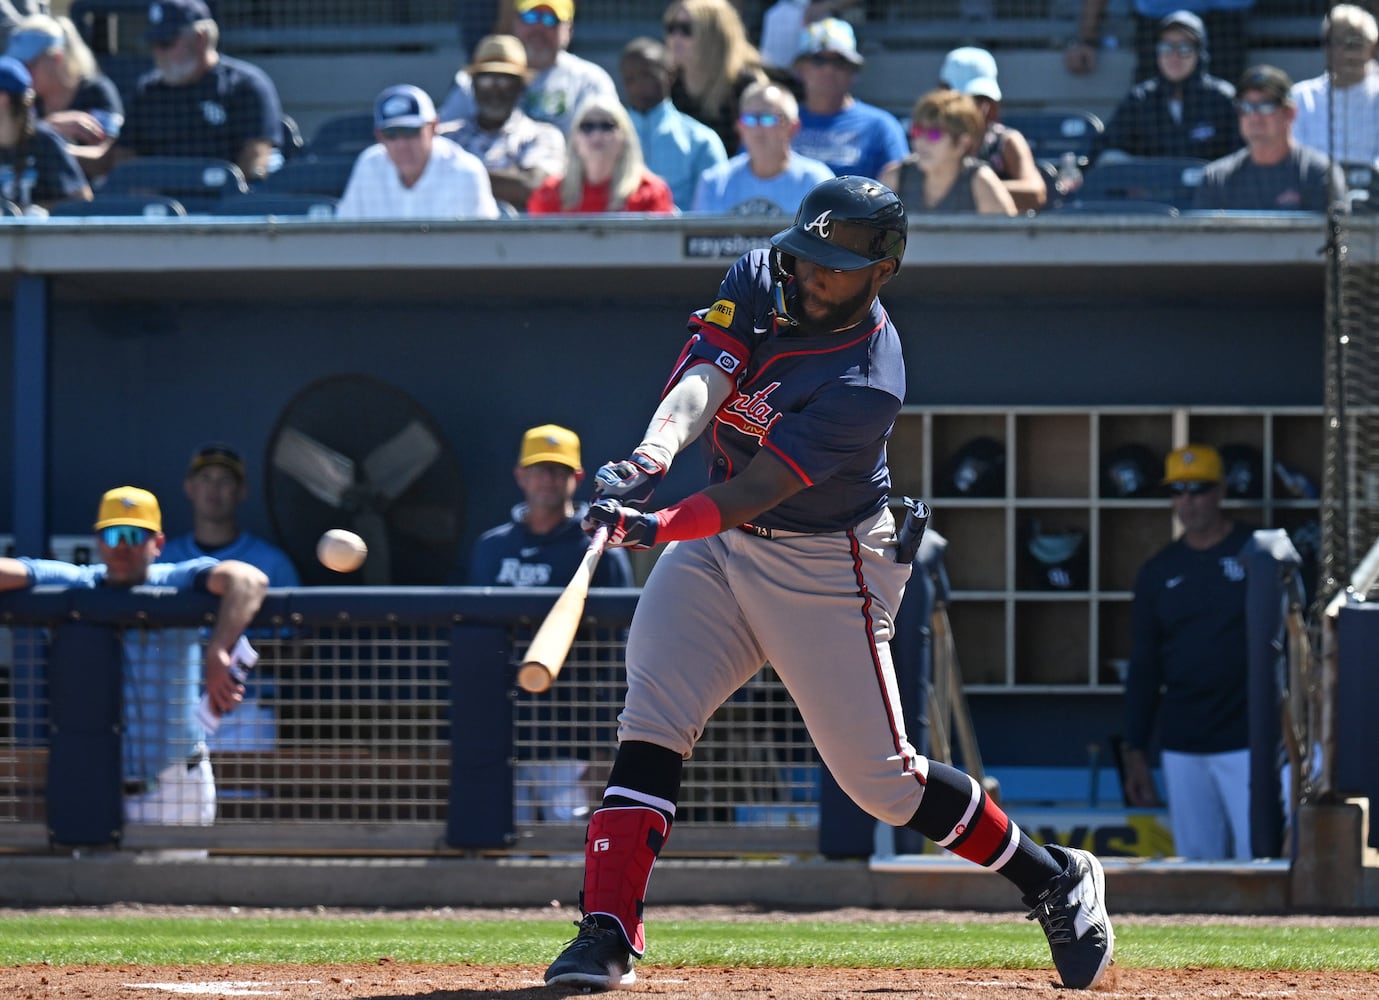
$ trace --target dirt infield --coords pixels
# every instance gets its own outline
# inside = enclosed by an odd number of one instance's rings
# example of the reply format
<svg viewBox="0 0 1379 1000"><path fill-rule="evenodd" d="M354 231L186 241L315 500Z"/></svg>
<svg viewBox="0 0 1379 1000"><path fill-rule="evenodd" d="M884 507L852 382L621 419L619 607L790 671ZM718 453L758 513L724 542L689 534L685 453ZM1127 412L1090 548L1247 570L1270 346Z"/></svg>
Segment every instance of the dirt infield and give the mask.
<svg viewBox="0 0 1379 1000"><path fill-rule="evenodd" d="M385 961L369 965L157 968L133 967L58 968L35 966L0 970L0 996L22 1000L90 999L129 1000L184 996L221 997L256 996L298 1000L399 1000L422 997L438 1000L495 1000L557 1000L577 993L541 986L541 967L432 966L409 965ZM684 1000L879 1000L886 997L944 1000L1032 1000L1078 996L1057 986L1050 972L966 970L681 969L649 966L639 970L639 983L619 995ZM1301 973L1114 969L1111 978L1088 996L1140 1000L1344 1000L1379 996L1379 984L1373 974Z"/></svg>

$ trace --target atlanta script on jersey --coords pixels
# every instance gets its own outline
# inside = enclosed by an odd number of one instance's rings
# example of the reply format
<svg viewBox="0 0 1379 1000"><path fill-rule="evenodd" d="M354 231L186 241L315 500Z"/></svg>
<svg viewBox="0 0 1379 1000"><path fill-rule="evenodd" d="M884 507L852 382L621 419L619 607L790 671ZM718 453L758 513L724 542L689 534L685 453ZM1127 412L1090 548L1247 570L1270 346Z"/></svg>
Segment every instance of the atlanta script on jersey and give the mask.
<svg viewBox="0 0 1379 1000"><path fill-rule="evenodd" d="M846 530L887 506L890 483L885 446L905 393L904 365L898 333L878 301L865 319L850 329L819 336L804 336L776 318L769 251L754 250L741 257L726 274L714 303L690 316L691 336L673 372L668 388L692 365L708 363L732 377L736 386L702 437L711 483L737 475L763 447L785 463L807 487L755 520L762 527L816 533Z"/></svg>

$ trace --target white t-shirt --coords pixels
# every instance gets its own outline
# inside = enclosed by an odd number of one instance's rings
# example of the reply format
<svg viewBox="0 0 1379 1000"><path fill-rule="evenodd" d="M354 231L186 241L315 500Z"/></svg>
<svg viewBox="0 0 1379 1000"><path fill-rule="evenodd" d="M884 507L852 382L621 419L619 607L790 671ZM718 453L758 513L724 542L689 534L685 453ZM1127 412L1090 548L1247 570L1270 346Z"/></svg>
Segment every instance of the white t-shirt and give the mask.
<svg viewBox="0 0 1379 1000"><path fill-rule="evenodd" d="M1379 166L1379 73L1372 64L1366 76L1359 84L1336 90L1334 96L1334 112L1335 159L1348 163L1364 163ZM1295 141L1326 154L1331 154L1328 121L1328 93L1331 89L1327 74L1299 82L1292 88L1291 95L1298 112L1292 129Z"/></svg>
<svg viewBox="0 0 1379 1000"><path fill-rule="evenodd" d="M431 155L421 175L411 188L404 187L382 144L374 144L359 155L336 211L337 219L416 219L499 218L499 210L492 192L488 173L480 160L448 139L439 136L434 139Z"/></svg>
<svg viewBox="0 0 1379 1000"><path fill-rule="evenodd" d="M597 95L619 100L617 89L611 77L600 65L561 50L552 66L537 73L527 84L519 104L522 111L534 120L552 123L567 137L577 108L587 98ZM472 80L463 69L456 73L453 87L441 105L439 116L441 121L475 118L476 114Z"/></svg>

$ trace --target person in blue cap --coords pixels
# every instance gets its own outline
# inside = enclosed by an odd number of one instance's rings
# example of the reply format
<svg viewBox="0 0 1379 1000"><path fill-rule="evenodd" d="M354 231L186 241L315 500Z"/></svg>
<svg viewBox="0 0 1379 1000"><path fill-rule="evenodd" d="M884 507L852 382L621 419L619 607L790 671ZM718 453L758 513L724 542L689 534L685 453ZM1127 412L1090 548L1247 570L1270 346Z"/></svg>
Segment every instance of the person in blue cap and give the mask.
<svg viewBox="0 0 1379 1000"><path fill-rule="evenodd" d="M92 192L82 171L59 135L36 115L34 109L35 95L31 76L24 64L9 56L0 56L0 195L26 214L44 214L54 204L68 199L91 200Z"/></svg>
<svg viewBox="0 0 1379 1000"><path fill-rule="evenodd" d="M129 104L125 125L104 166L111 166L139 156L175 156L215 158L236 163L251 183L266 176L274 149L282 140L282 112L278 93L271 79L257 66L219 53L219 28L203 0L152 0L145 37L153 56L155 70L140 78Z"/></svg>

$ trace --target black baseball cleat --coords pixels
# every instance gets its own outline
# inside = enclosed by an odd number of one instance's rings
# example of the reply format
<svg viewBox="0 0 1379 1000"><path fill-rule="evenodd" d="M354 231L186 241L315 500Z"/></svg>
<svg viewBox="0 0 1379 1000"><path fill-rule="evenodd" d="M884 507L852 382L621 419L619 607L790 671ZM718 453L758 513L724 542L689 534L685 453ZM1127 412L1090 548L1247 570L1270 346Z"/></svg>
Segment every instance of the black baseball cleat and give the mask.
<svg viewBox="0 0 1379 1000"><path fill-rule="evenodd" d="M1045 845L1054 859L1065 863L1064 871L1035 895L1024 897L1023 902L1032 908L1026 919L1038 920L1048 939L1054 963L1065 987L1076 989L1090 989L1101 980L1112 961L1114 945L1114 934L1105 906L1104 892L1105 884L1104 870L1098 859L1089 852L1055 845Z"/></svg>
<svg viewBox="0 0 1379 1000"><path fill-rule="evenodd" d="M619 930L602 926L595 915L586 915L578 923L578 933L546 971L545 982L548 986L558 985L581 986L599 990L609 990L632 986L636 980L632 957Z"/></svg>

